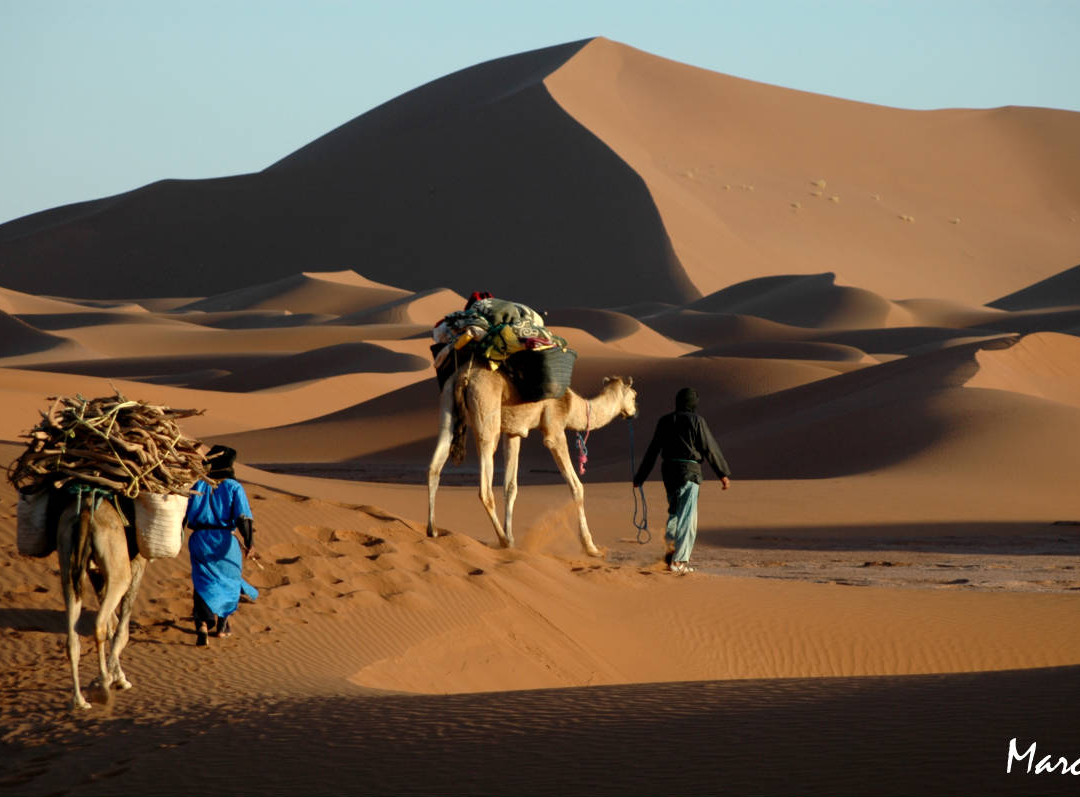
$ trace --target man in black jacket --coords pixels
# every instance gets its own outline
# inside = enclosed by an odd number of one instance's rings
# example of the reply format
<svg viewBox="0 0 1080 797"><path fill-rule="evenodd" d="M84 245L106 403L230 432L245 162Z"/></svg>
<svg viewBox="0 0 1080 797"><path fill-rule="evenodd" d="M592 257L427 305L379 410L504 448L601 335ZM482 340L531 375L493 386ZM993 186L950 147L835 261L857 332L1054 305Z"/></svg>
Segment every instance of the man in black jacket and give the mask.
<svg viewBox="0 0 1080 797"><path fill-rule="evenodd" d="M659 454L663 455L661 471L668 499L668 517L665 534L667 551L665 558L672 572L682 574L692 572L689 561L697 534L697 499L702 476L701 461L707 460L726 490L729 486L730 469L704 418L696 413L698 394L693 388L685 387L676 394L676 411L660 418L651 442L633 481L635 488L643 484L648 477Z"/></svg>

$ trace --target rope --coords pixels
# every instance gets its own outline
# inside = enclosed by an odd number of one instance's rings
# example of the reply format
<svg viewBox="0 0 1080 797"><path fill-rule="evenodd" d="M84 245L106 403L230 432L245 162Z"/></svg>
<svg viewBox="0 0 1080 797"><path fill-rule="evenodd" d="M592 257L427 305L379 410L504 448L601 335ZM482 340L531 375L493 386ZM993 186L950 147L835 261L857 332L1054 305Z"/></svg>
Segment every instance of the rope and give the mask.
<svg viewBox="0 0 1080 797"><path fill-rule="evenodd" d="M111 501L121 518L125 517L117 502L116 494L111 490L107 488L75 481L66 486L67 492L76 498L76 518L81 514L82 504L85 496L90 499L91 516L95 515L102 499Z"/></svg>
<svg viewBox="0 0 1080 797"><path fill-rule="evenodd" d="M638 486L635 491L632 487L634 501L632 522L637 531L636 536L637 542L643 545L651 541L651 533L648 528L648 513L646 497L642 486ZM636 472L635 441L633 421L628 418L630 453L630 476L632 484ZM639 507L639 494L640 496L640 510Z"/></svg>
<svg viewBox="0 0 1080 797"><path fill-rule="evenodd" d="M580 475L585 475L585 467L588 460L588 456L587 441L590 433L591 421L591 402L587 400L586 405L587 422L584 439L579 431L576 434L577 438L578 458L578 469Z"/></svg>

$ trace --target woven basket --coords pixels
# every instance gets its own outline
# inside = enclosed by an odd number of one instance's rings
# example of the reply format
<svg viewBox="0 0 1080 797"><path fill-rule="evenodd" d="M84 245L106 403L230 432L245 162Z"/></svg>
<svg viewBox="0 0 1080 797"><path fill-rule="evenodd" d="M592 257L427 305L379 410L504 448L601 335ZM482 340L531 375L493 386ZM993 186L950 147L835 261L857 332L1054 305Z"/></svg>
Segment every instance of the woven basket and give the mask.
<svg viewBox="0 0 1080 797"><path fill-rule="evenodd" d="M47 530L48 489L30 494L19 493L17 509L17 549L19 554L34 557L48 556L56 547L56 539L50 540Z"/></svg>
<svg viewBox="0 0 1080 797"><path fill-rule="evenodd" d="M570 384L577 353L569 349L563 350L557 348L545 350L517 352L506 359L502 367L524 401L536 401L551 398L562 398Z"/></svg>
<svg viewBox="0 0 1080 797"><path fill-rule="evenodd" d="M148 559L176 557L182 547L183 537L182 523L186 512L188 500L186 496L172 494L166 495L142 493L135 500L136 534L140 553Z"/></svg>

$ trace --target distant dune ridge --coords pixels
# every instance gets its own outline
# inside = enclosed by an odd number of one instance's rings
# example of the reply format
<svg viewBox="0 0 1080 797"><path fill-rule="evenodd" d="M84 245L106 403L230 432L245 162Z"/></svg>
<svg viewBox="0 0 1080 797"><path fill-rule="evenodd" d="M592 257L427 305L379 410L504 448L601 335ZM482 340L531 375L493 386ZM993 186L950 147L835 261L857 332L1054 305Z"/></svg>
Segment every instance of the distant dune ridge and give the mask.
<svg viewBox="0 0 1080 797"><path fill-rule="evenodd" d="M644 182L600 140L565 113L551 98L541 81L587 43L580 42L482 64L424 86L350 122L258 174L204 181L163 181L95 205L23 219L0 228L0 263L7 286L48 293L47 279L63 279L69 293L99 297L218 293L289 276L302 270L354 268L368 278L416 290L441 283L467 293L480 284L503 295L527 295L543 307L572 292L578 303L595 306L633 301L643 295L674 301L695 295L678 261ZM604 279L615 268L625 279Z"/></svg>
<svg viewBox="0 0 1080 797"><path fill-rule="evenodd" d="M761 85L661 59L605 39L593 39L503 58L434 81L362 115L256 174L211 180L163 181L123 195L44 212L0 226L0 267L5 287L49 294L49 280L63 280L67 294L100 298L222 293L314 270L355 269L365 277L412 290L439 284L467 293L480 283L504 295L530 295L535 304L610 307L642 301L684 301L754 277L839 270L859 287L896 299L931 296L981 303L1011 293L1074 265L1080 229L1080 176L1069 144L1080 138L1077 114L1039 109L903 111Z"/></svg>
<svg viewBox="0 0 1080 797"><path fill-rule="evenodd" d="M10 463L51 395L125 396L205 412L184 422L184 433L240 450L238 474L253 501L258 559L244 570L263 595L235 616L236 634L197 651L190 632L191 588L186 555L150 567L125 664L136 685L90 723L67 716L59 589L51 560L16 556L15 491L0 481L0 793L410 793L418 791L864 793L1068 793L1058 780L1002 779L1008 733L1047 747L1072 744L1080 615L1080 261L1080 114L1033 108L909 112L783 89L696 69L600 37L502 58L436 80L349 121L257 174L203 181L165 180L125 194L45 211L0 227L0 456ZM578 354L572 389L591 397L610 375L633 377L640 413L587 436L586 509L605 560L582 557L564 482L536 434L524 441L516 524L520 548L500 550L476 495L475 443L463 465L444 470L436 522L449 534L426 538L427 480L439 395L431 363L431 327L478 289L534 306ZM666 497L656 468L640 504L629 484L655 426L680 387L691 384L735 474L728 492L706 471L694 576L669 576L662 565ZM665 768L640 751L661 738L685 751L685 766ZM647 507L651 540L639 545L637 523Z"/></svg>

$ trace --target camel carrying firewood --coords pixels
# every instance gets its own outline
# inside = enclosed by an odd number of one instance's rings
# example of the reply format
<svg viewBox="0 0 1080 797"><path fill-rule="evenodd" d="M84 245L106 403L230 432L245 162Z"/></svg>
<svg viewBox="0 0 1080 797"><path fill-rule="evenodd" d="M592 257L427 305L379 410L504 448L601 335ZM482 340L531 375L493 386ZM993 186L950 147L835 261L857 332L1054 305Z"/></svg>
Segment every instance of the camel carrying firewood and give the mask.
<svg viewBox="0 0 1080 797"><path fill-rule="evenodd" d="M79 676L80 640L76 627L82 610L84 582L93 576L99 604L94 630L99 672L95 684L107 695L110 688L129 689L132 685L120 667L120 657L128 642L130 617L147 562L140 553L131 554L124 522L111 497L102 497L103 490L80 485L74 493L57 493L67 498L67 506L62 510L57 525L57 544L61 581L67 616L67 647L74 688L72 704L75 709L90 709L90 704L82 695ZM88 572L92 562L95 568L93 573Z"/></svg>
<svg viewBox="0 0 1080 797"><path fill-rule="evenodd" d="M191 487L200 479L209 479L199 442L183 435L175 421L201 413L195 410L179 410L127 399L119 394L99 398L55 397L36 427L24 435L28 446L9 468L6 476L19 493L17 535L18 553L39 558L57 551L67 618L67 647L74 687L73 706L78 709L90 708L79 687L80 643L76 627L82 610L84 581L92 580L100 603L94 632L99 662L99 685L107 692L112 685L124 690L132 687L120 665L120 656L128 642L130 615L148 560L176 556L182 543L182 521Z"/></svg>
<svg viewBox="0 0 1080 797"><path fill-rule="evenodd" d="M512 516L517 493L518 464L521 440L533 429L540 429L546 446L569 487L577 509L581 543L587 553L594 556L603 555L591 538L584 510L584 488L573 468L565 433L567 429L588 432L605 426L617 417L633 417L637 413L636 394L630 378L605 377L603 389L597 396L587 399L568 389L562 397L524 401L502 369L492 371L485 364L470 362L460 367L443 385L439 407L439 434L428 472L429 500L427 536L438 536L434 518L435 499L442 469L452 453L456 463L463 457L465 427L473 428L480 464L480 498L503 548L513 546ZM494 452L501 437L504 443L505 475L504 487L505 511L503 524L497 517L493 490Z"/></svg>

